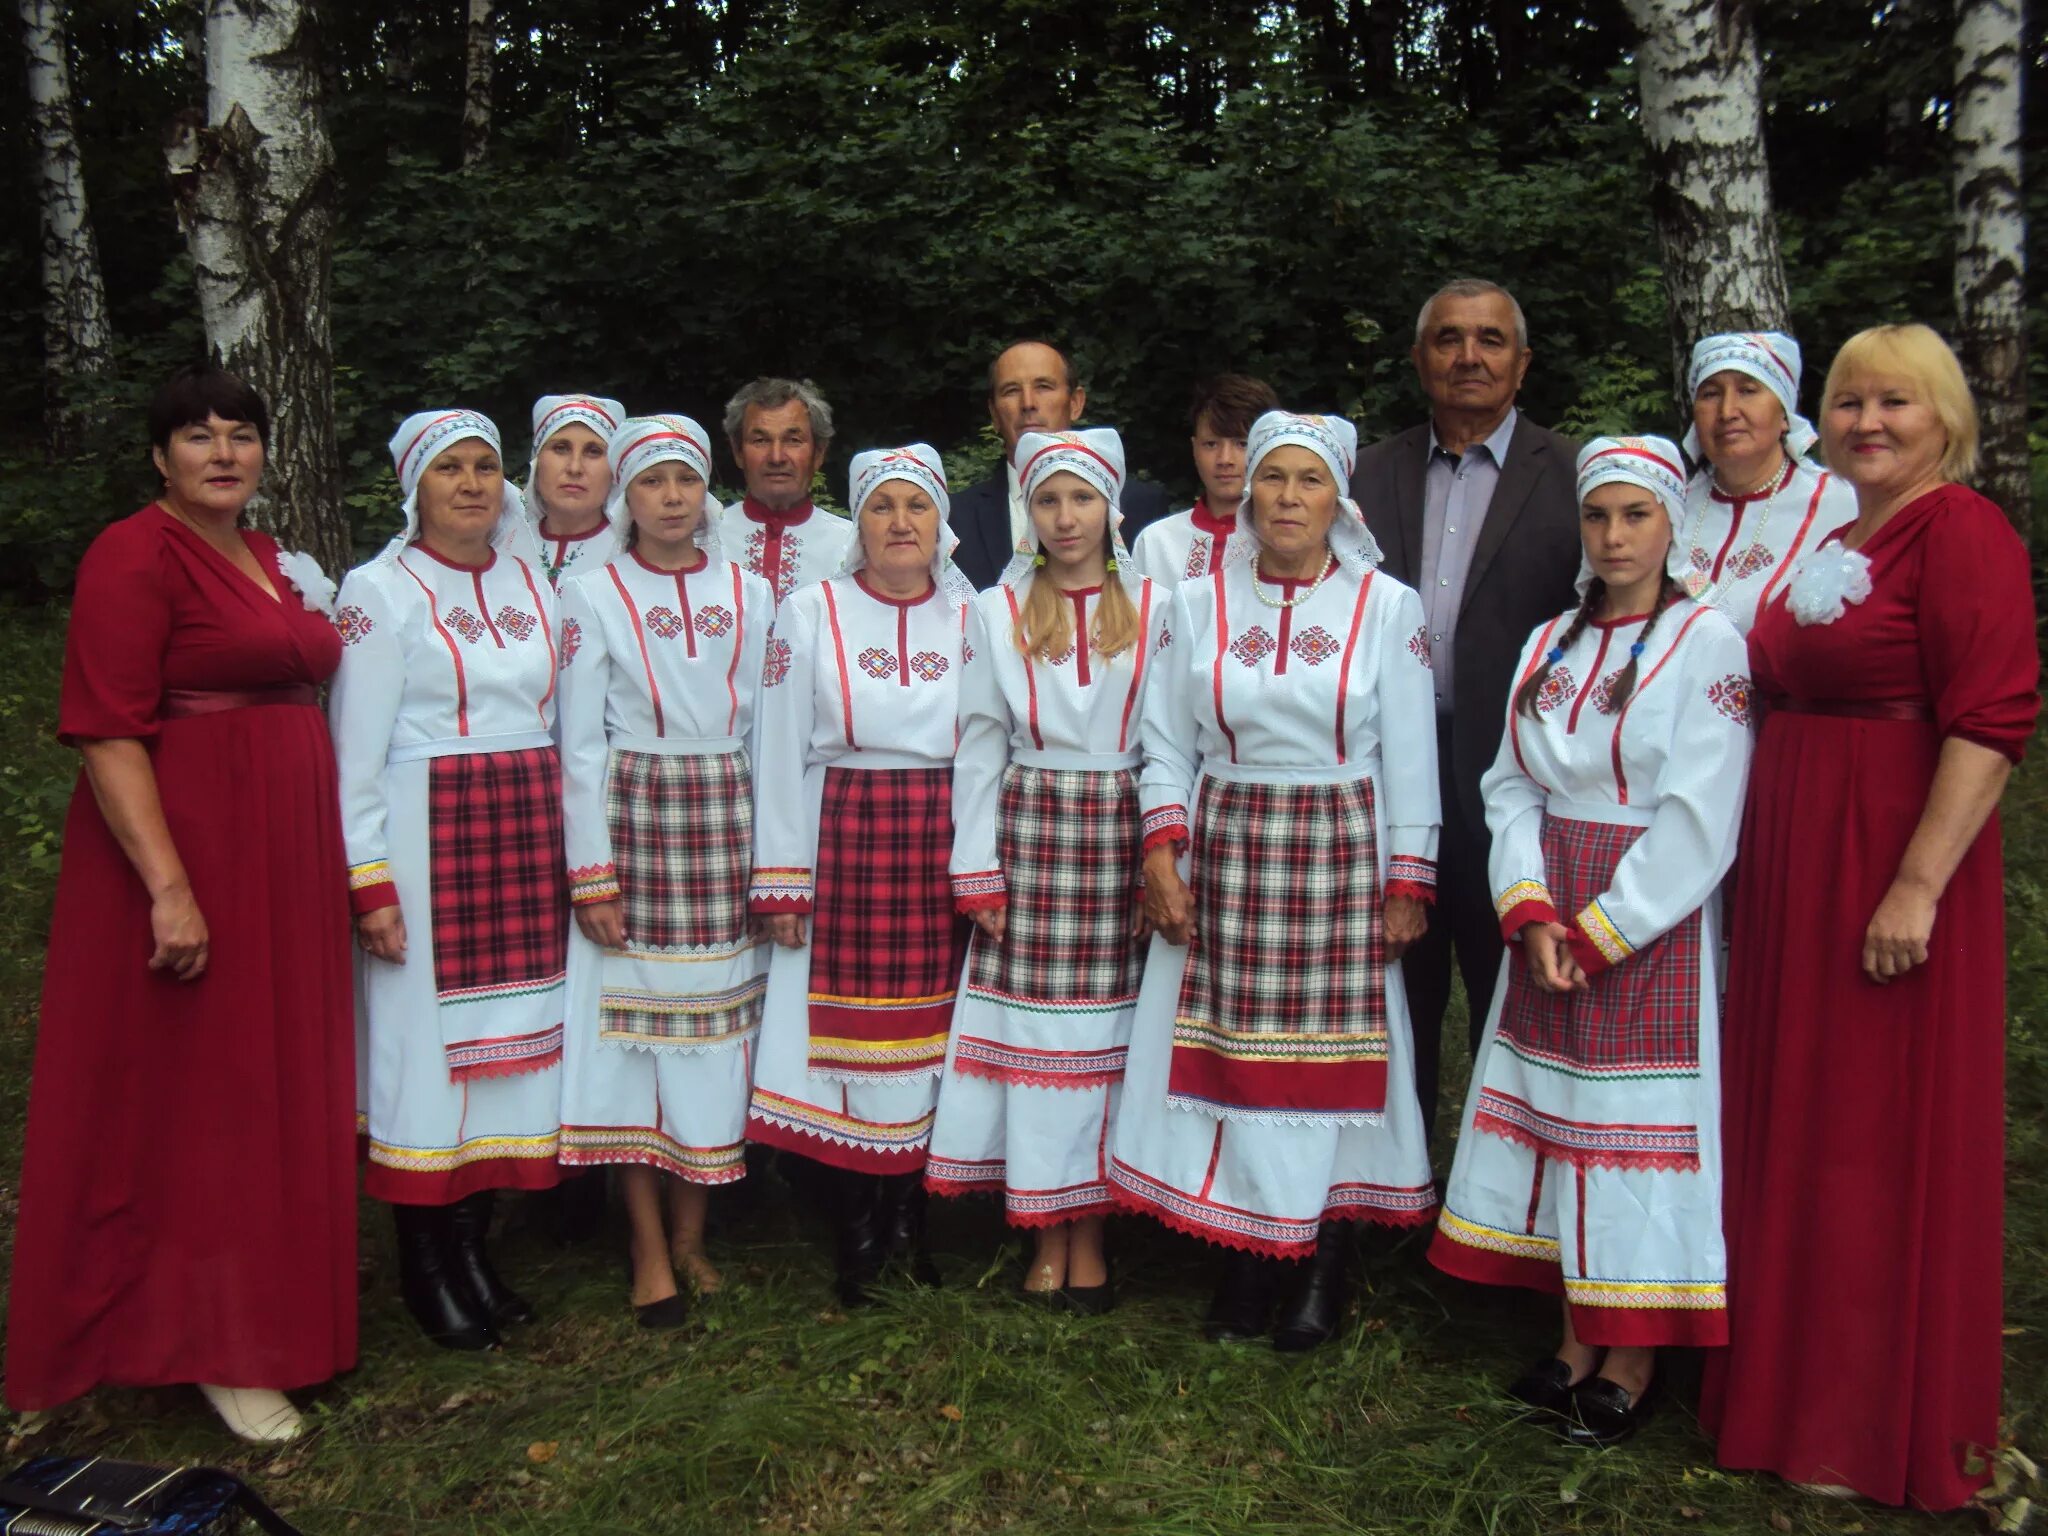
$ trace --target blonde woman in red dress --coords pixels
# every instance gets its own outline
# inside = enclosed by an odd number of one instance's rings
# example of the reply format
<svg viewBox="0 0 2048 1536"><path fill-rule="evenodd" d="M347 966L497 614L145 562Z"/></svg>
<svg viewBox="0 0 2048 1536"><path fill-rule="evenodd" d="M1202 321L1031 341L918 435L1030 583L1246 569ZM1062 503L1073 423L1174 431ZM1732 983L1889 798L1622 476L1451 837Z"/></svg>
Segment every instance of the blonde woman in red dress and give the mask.
<svg viewBox="0 0 2048 1536"><path fill-rule="evenodd" d="M1738 858L1724 1039L1725 1229L1729 1245L1730 1348L1711 1357L1702 1413L1725 1467L1769 1470L1816 1491L1936 1510L1962 1506L1984 1479L1982 1455L1997 1444L2000 1394L2005 973L2002 861L1996 804L2036 722L2039 669L2027 551L1997 507L1962 484L1976 465L1977 416L1955 356L1928 327L1907 324L1861 332L1836 356L1823 394L1821 428L1827 463L1856 490L1857 520L1808 554L1751 631L1751 670L1764 714Z"/></svg>

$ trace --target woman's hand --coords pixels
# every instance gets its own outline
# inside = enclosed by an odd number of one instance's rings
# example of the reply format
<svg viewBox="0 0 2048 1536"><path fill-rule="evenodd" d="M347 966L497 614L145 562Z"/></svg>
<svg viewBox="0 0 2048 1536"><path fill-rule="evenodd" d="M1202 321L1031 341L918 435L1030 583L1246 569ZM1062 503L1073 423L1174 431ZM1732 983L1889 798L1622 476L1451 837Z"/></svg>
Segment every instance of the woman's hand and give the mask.
<svg viewBox="0 0 2048 1536"><path fill-rule="evenodd" d="M1525 955L1533 980L1540 990L1553 993L1589 990L1590 982L1571 954L1569 946L1569 930L1560 923L1535 921L1524 925L1521 934Z"/></svg>
<svg viewBox="0 0 2048 1536"><path fill-rule="evenodd" d="M1417 897L1401 894L1388 897L1384 907L1384 935L1386 958L1389 963L1399 960L1427 931L1426 905Z"/></svg>
<svg viewBox="0 0 2048 1536"><path fill-rule="evenodd" d="M1919 885L1896 879L1878 906L1866 930L1862 952L1862 968L1872 981L1882 985L1927 961L1932 930L1939 905L1935 897Z"/></svg>
<svg viewBox="0 0 2048 1536"><path fill-rule="evenodd" d="M1005 935L1007 906L975 908L969 913L973 922L992 943L1001 944Z"/></svg>
<svg viewBox="0 0 2048 1536"><path fill-rule="evenodd" d="M575 918L582 935L591 943L607 950L623 949L626 941L622 903L619 899L578 905L574 907Z"/></svg>
<svg viewBox="0 0 2048 1536"><path fill-rule="evenodd" d="M356 919L357 939L364 951L374 958L396 965L404 964L407 946L405 926L400 906L394 903L363 914Z"/></svg>
<svg viewBox="0 0 2048 1536"><path fill-rule="evenodd" d="M772 913L765 916L762 930L772 942L783 947L797 949L804 947L806 942L804 915L791 913Z"/></svg>
<svg viewBox="0 0 2048 1536"><path fill-rule="evenodd" d="M1162 843L1146 854L1144 866L1146 883L1143 913L1162 936L1177 946L1185 946L1193 935L1194 907L1192 892L1179 874L1174 849L1170 843Z"/></svg>
<svg viewBox="0 0 2048 1536"><path fill-rule="evenodd" d="M1145 890L1141 888L1137 895L1129 930L1129 937L1134 942L1142 942L1148 940L1154 928L1145 908Z"/></svg>
<svg viewBox="0 0 2048 1536"><path fill-rule="evenodd" d="M154 951L147 968L154 971L168 970L180 981L196 980L206 971L209 954L209 931L189 886L179 883L161 892L152 901L151 922Z"/></svg>

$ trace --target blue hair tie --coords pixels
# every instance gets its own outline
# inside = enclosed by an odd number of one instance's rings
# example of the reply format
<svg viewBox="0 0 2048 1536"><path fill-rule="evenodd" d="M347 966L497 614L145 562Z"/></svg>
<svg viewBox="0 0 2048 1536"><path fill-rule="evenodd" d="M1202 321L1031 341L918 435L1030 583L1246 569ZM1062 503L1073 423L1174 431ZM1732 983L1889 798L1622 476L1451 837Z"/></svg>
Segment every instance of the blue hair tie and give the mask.
<svg viewBox="0 0 2048 1536"><path fill-rule="evenodd" d="M1552 648L1546 655L1546 664L1554 666L1563 659L1564 651L1560 645Z"/></svg>
<svg viewBox="0 0 2048 1536"><path fill-rule="evenodd" d="M1637 659L1641 657L1645 649L1645 643L1641 639L1630 646L1630 654L1632 659Z"/></svg>

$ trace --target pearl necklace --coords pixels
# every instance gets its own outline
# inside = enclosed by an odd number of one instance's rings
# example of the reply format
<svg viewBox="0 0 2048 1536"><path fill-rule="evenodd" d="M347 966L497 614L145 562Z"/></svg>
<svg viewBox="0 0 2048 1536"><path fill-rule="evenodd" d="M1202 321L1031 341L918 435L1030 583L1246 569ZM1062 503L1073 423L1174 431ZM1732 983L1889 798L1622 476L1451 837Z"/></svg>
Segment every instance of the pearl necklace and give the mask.
<svg viewBox="0 0 2048 1536"><path fill-rule="evenodd" d="M1268 596L1263 584L1268 578L1262 577L1255 561L1253 568L1253 587L1255 596L1265 605L1277 609L1290 609L1298 606L1310 598L1329 576L1336 565L1336 560L1333 552L1326 552L1326 559L1318 575L1293 597Z"/></svg>
<svg viewBox="0 0 2048 1536"><path fill-rule="evenodd" d="M1781 467L1748 493L1736 495L1723 488L1716 473L1710 477L1710 490L1738 503L1762 499L1762 511L1750 534L1749 542L1744 551L1729 551L1737 559L1749 549L1761 545L1780 497L1796 475L1797 463L1788 453ZM1689 597L1704 606L1713 606L1725 589L1738 579L1736 573L1725 569L1718 579L1710 579L1704 570L1692 569L1681 584ZM1698 516L1702 522L1712 502L1712 494ZM1697 522L1688 537L1697 531ZM1693 553L1705 553L1695 547Z"/></svg>

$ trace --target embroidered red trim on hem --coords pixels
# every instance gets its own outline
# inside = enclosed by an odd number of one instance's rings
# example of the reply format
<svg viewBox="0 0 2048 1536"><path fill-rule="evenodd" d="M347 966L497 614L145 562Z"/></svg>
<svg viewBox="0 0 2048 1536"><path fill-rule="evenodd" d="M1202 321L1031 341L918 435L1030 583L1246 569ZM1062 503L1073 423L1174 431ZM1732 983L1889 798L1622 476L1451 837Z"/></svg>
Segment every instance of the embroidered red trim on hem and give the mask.
<svg viewBox="0 0 2048 1536"><path fill-rule="evenodd" d="M1184 849L1189 840L1189 834L1186 826L1166 827L1154 830L1144 838L1141 851L1147 853L1160 846L1172 845L1177 854Z"/></svg>
<svg viewBox="0 0 2048 1536"><path fill-rule="evenodd" d="M923 1145L901 1151L878 1153L860 1149L812 1132L793 1129L765 1121L749 1113L746 1126L746 1141L793 1152L830 1166L853 1172L894 1173L921 1171L927 1163L927 1147Z"/></svg>
<svg viewBox="0 0 2048 1536"><path fill-rule="evenodd" d="M563 1146L558 1159L563 1167L582 1168L634 1164L653 1167L689 1183L707 1186L725 1185L741 1181L745 1176L744 1162L730 1170L708 1175L701 1169L694 1169L678 1160L643 1151L602 1152Z"/></svg>
<svg viewBox="0 0 2048 1536"><path fill-rule="evenodd" d="M373 1198L393 1204L431 1206L446 1205L480 1192L499 1189L538 1190L552 1188L559 1182L560 1168L555 1158L497 1158L481 1160L448 1171L408 1172L371 1161L364 1174L364 1193Z"/></svg>
<svg viewBox="0 0 2048 1536"><path fill-rule="evenodd" d="M558 1046L541 1056L512 1058L479 1062L474 1064L450 1069L450 1081L459 1084L524 1075L545 1070L560 1065L563 1058L562 1048Z"/></svg>
<svg viewBox="0 0 2048 1536"><path fill-rule="evenodd" d="M1434 887L1409 880L1392 880L1386 885L1384 893L1387 897L1408 896L1429 905L1436 904L1436 892Z"/></svg>
<svg viewBox="0 0 2048 1536"><path fill-rule="evenodd" d="M1522 1288L1550 1295L1562 1295L1563 1279L1559 1260L1503 1254L1461 1243L1439 1227L1426 1254L1429 1263L1445 1273L1471 1283Z"/></svg>
<svg viewBox="0 0 2048 1536"><path fill-rule="evenodd" d="M1278 1259L1301 1260L1312 1256L1315 1246L1313 1239L1304 1243L1286 1244L1231 1232L1196 1221L1136 1193L1120 1183L1112 1183L1111 1198L1115 1208L1151 1218L1172 1230L1197 1238L1217 1247L1247 1252Z"/></svg>
<svg viewBox="0 0 2048 1536"><path fill-rule="evenodd" d="M956 898L954 905L956 912L963 915L970 915L976 911L989 910L1004 910L1007 906L1007 893L995 892Z"/></svg>
<svg viewBox="0 0 2048 1536"><path fill-rule="evenodd" d="M1474 1129L1524 1147L1544 1158L1565 1163L1576 1168L1604 1168L1632 1171L1697 1172L1700 1168L1699 1155L1656 1151L1601 1152L1589 1153L1538 1136L1521 1126L1484 1112L1475 1114Z"/></svg>
<svg viewBox="0 0 2048 1536"><path fill-rule="evenodd" d="M1006 1084L1051 1089L1083 1090L1121 1082L1125 1074L1122 1068L1085 1072L1041 1072L1028 1069L1002 1068L989 1063L956 1057L951 1069L958 1074Z"/></svg>
<svg viewBox="0 0 2048 1536"><path fill-rule="evenodd" d="M1724 1309L1605 1308L1572 1303L1570 1307L1574 1335L1584 1344L1603 1347L1720 1347L1730 1342L1728 1316Z"/></svg>
<svg viewBox="0 0 2048 1536"><path fill-rule="evenodd" d="M792 914L797 915L809 915L812 910L812 899L807 897L749 897L749 912L758 915Z"/></svg>

